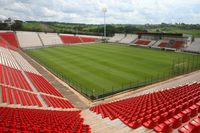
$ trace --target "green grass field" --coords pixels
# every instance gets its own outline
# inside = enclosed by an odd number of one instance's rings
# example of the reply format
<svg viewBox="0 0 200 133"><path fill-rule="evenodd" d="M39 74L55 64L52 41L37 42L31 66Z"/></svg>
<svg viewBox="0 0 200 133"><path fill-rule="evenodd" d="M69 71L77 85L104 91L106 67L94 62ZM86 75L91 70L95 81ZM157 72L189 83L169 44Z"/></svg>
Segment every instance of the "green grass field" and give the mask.
<svg viewBox="0 0 200 133"><path fill-rule="evenodd" d="M174 52L164 51L151 49L132 47L131 46L106 44L88 44L86 45L62 46L58 47L44 48L32 50L27 50L27 53L36 59L42 64L49 68L53 68L54 71L61 73L64 77L68 77L72 81L78 83L83 88L87 88L87 90L93 90L97 93L101 93L102 89L107 90L114 88L119 88L123 85L127 85L131 82L138 81L144 81L146 77L161 75L164 73L169 73L172 67L172 62L178 58L181 58L191 56L190 54L186 54Z"/></svg>

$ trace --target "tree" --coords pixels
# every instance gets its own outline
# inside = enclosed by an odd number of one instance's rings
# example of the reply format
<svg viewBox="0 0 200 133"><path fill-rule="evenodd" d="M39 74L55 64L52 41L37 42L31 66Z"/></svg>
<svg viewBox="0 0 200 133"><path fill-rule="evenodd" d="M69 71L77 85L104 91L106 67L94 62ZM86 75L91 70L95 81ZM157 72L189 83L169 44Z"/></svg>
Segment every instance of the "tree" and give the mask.
<svg viewBox="0 0 200 133"><path fill-rule="evenodd" d="M8 28L8 27L7 23L0 23L0 30L7 30Z"/></svg>
<svg viewBox="0 0 200 133"><path fill-rule="evenodd" d="M13 23L12 28L14 30L21 30L22 28L22 24L23 22L19 20L15 20L15 23Z"/></svg>

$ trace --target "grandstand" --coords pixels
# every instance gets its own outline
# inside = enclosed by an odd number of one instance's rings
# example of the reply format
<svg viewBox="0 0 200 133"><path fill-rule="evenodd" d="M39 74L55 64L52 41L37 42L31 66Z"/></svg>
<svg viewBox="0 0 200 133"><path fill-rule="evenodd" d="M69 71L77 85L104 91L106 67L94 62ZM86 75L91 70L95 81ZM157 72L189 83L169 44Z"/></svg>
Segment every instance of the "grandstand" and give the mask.
<svg viewBox="0 0 200 133"><path fill-rule="evenodd" d="M138 33L138 38L139 38L135 43L139 45L147 45L153 48L161 48L175 50L180 49L184 47L185 47L186 44L189 43L189 37L182 35L184 34L167 33Z"/></svg>
<svg viewBox="0 0 200 133"><path fill-rule="evenodd" d="M151 42L151 40L145 40L139 39L135 41L135 44L138 45L149 45Z"/></svg>
<svg viewBox="0 0 200 133"><path fill-rule="evenodd" d="M97 38L89 36L80 36L70 35L64 34L60 34L60 37L63 43L67 45L71 44L84 43L92 43L97 41Z"/></svg>
<svg viewBox="0 0 200 133"><path fill-rule="evenodd" d="M116 33L113 37L108 40L108 42L119 42L125 38L126 37L125 34L120 34Z"/></svg>
<svg viewBox="0 0 200 133"><path fill-rule="evenodd" d="M39 37L38 33L34 32L24 32L18 31L16 34L21 48L37 47L42 47L43 45L43 44L40 38Z"/></svg>
<svg viewBox="0 0 200 133"><path fill-rule="evenodd" d="M137 35L135 34L127 34L126 37L119 41L119 43L129 44L134 41L137 37Z"/></svg>
<svg viewBox="0 0 200 133"><path fill-rule="evenodd" d="M12 46L18 48L19 46L19 45L16 38L14 33L12 32L0 32L0 36Z"/></svg>
<svg viewBox="0 0 200 133"><path fill-rule="evenodd" d="M75 90L73 85L68 82L64 83L61 77L57 77L51 73L50 69L42 66L32 58L31 58L23 51L27 48L36 48L56 46L66 52L70 53L70 58L74 57L77 59L69 63L76 64L81 62L80 56L85 56L94 61L89 55L97 52L96 44L93 43L98 41L100 37L73 35L50 33L24 32L25 31L8 32L0 32L0 132L4 133L15 132L35 132L80 133L87 133L94 132L98 133L105 132L109 133L114 132L118 133L133 132L158 132L167 133L174 132L187 133L191 132L195 133L199 133L200 129L200 71L190 72L193 71L192 67L187 67L192 71L186 71L185 64L188 62L179 62L175 67L181 68L182 63L184 67L183 71L186 75L177 77L135 90L127 91L117 95L106 97L102 100L93 101L89 99L79 91ZM199 39L196 39L192 44L185 48L187 39L180 34L137 33L137 35L133 34L117 34L108 41L114 43L114 42L133 45L160 48L182 49L186 51L195 52L199 52ZM105 68L115 73L114 65L118 66L118 69L123 69L123 65L105 62L101 59L98 63L109 65ZM90 66L91 75L96 72L91 66L96 64L89 66L82 64L78 65L79 71L71 73L74 75L83 71L83 69ZM65 45L78 44L92 43L93 47L87 47L89 50L71 46L64 46ZM115 76L119 76L115 80L118 78L124 79L128 77L127 73L124 77L122 75L111 73ZM76 48L82 50L85 54L73 52ZM106 55L102 57L108 56L107 49L99 49ZM62 46L67 48L72 47L73 51L63 50ZM196 67L192 65L194 70L198 70L200 66L196 62ZM99 76L105 75L105 71L103 67ZM137 55L137 58L142 59L140 53L130 53ZM117 50L117 48L111 45L109 49ZM93 82L98 78L93 75ZM125 49L120 49L121 52L125 52ZM140 71L136 74L145 74ZM43 50L50 51L47 47ZM61 70L66 66L60 66ZM97 56L102 56L99 52ZM80 108L80 104L85 107ZM163 58L155 57L161 60ZM71 66L70 69L76 69ZM126 44L126 48L130 48ZM95 93L94 89L91 93ZM121 53L117 53L121 56ZM108 67L110 65L112 69ZM149 64L147 67L151 67ZM122 72L120 74L126 73Z"/></svg>
<svg viewBox="0 0 200 133"><path fill-rule="evenodd" d="M55 45L62 44L62 42L59 36L57 35L59 34L53 33L38 33L40 38L41 38L41 40L44 45L44 46Z"/></svg>
<svg viewBox="0 0 200 133"><path fill-rule="evenodd" d="M192 117L197 116L200 110L199 111L200 102L199 104L200 93L199 89L200 85L199 83L194 83L194 84L177 87L172 89L168 89L163 91L160 91L144 95L127 99L105 104L90 108L90 110L102 115L102 119L103 118L109 117L110 120L119 119L128 126L132 128L137 128L143 125L148 128L153 129L158 132L170 132L172 129L172 127L175 128L179 127L181 124L186 122ZM181 120L179 119L183 120L180 122L176 122Z"/></svg>
<svg viewBox="0 0 200 133"><path fill-rule="evenodd" d="M156 48L170 50L174 50L185 49L185 51L191 51L193 50L189 50L194 46L195 48L195 42L191 45L188 46L188 48L186 48L188 43L189 44L192 43L191 41L191 37L189 35L187 36L182 34L172 33L149 33L151 32L146 33L140 32L142 33L132 34L116 34L108 40L108 42L112 42L126 44L138 46L143 47ZM199 51L198 49L197 51ZM197 40L198 42L198 39ZM197 46L198 48L198 45Z"/></svg>
<svg viewBox="0 0 200 133"><path fill-rule="evenodd" d="M19 54L17 49L13 50L8 50L10 44L14 42L8 41L6 42L2 39L0 50L0 95L1 95L0 99L1 103L0 112L1 121L0 132L13 132L17 131L34 132L70 132L90 132L90 126L83 124L84 119L80 117L80 110L77 109L65 98L44 78ZM40 46L35 43L25 45L31 40L25 40L26 37L35 37L35 42L39 41L35 33L30 33L26 34L25 33L18 32L20 43L21 42L23 44L19 46L29 47ZM12 38L14 34L9 34L7 38ZM42 120L43 125L39 125ZM25 38L23 35L21 34L25 34ZM56 108L59 109L56 112Z"/></svg>
<svg viewBox="0 0 200 133"><path fill-rule="evenodd" d="M199 46L200 42L200 38L195 38L194 43L193 41L190 45L189 43L189 46L185 47L184 50L184 51L189 52L194 52L199 53L200 51L200 44Z"/></svg>

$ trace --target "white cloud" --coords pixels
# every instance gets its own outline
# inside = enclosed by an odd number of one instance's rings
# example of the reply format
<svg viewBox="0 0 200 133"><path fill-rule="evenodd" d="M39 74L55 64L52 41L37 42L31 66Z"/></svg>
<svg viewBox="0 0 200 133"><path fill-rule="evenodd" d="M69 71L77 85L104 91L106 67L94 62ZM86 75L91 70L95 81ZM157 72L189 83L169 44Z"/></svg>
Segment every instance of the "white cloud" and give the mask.
<svg viewBox="0 0 200 133"><path fill-rule="evenodd" d="M164 22L169 23L173 22L198 23L200 22L200 16L199 18L200 11L199 7L200 5L200 1L198 0L152 0L90 0L41 0L0 0L0 6L1 4L0 12L0 16L12 17L13 18L25 20L54 21L70 22L83 23L103 23L103 15L102 8L106 7L108 10L106 14L107 18L107 23L125 23L134 24L155 23L159 23Z"/></svg>

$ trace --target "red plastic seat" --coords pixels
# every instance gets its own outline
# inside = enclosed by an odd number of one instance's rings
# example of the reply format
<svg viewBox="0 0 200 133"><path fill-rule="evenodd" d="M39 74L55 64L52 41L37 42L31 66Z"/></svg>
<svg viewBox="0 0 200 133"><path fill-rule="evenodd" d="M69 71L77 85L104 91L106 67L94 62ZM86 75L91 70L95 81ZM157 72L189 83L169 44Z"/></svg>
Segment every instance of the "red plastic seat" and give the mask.
<svg viewBox="0 0 200 133"><path fill-rule="evenodd" d="M194 118L191 122L183 126L178 129L179 133L199 133L200 131L200 116L195 118Z"/></svg>
<svg viewBox="0 0 200 133"><path fill-rule="evenodd" d="M153 129L159 131L169 131L175 129L179 127L184 123L188 121L193 117L196 116L199 111L200 102L199 102L199 96L197 92L199 91L200 83L195 83L187 85L180 86L165 90L139 96L108 103L93 107L90 108L90 110L98 114L102 114L103 118L109 117L110 119L114 119L118 118L127 125L132 128L136 128L142 125L148 128ZM116 113L110 113L114 111Z"/></svg>
<svg viewBox="0 0 200 133"><path fill-rule="evenodd" d="M156 127L154 127L154 131L156 131L156 132L160 132L160 133L168 133L168 132L171 132L172 129L171 127L172 127L172 124L170 122L166 121L166 123L162 123L158 125ZM166 124L167 123L167 124Z"/></svg>
<svg viewBox="0 0 200 133"><path fill-rule="evenodd" d="M1 86L2 92L2 102L4 103L8 102L7 101L6 91L4 86Z"/></svg>
<svg viewBox="0 0 200 133"><path fill-rule="evenodd" d="M39 75L33 73L27 72L26 73L27 75L32 82L33 84L39 92L41 92L57 96L62 97L63 97L48 81L43 77Z"/></svg>
<svg viewBox="0 0 200 133"><path fill-rule="evenodd" d="M183 118L181 113L178 114L172 117L174 118L171 118L171 121L173 121L173 128L178 128L180 125L181 127L182 121Z"/></svg>
<svg viewBox="0 0 200 133"><path fill-rule="evenodd" d="M187 108L189 109L187 109L183 111L182 110L183 117L182 122L184 123L188 121L189 121L191 113L191 109Z"/></svg>
<svg viewBox="0 0 200 133"><path fill-rule="evenodd" d="M197 105L193 105L190 107L191 111L191 115L189 116L193 117L197 115L198 115L198 111L199 107Z"/></svg>
<svg viewBox="0 0 200 133"><path fill-rule="evenodd" d="M195 127L189 124L186 125L178 129L179 133L192 133L192 131L194 128Z"/></svg>
<svg viewBox="0 0 200 133"><path fill-rule="evenodd" d="M74 107L68 100L64 99L57 98L45 95L42 95L43 98L49 107L60 108L74 108ZM108 115L105 116L105 114L102 115L105 117L107 117Z"/></svg>
<svg viewBox="0 0 200 133"><path fill-rule="evenodd" d="M23 133L38 133L46 133L50 132L55 133L57 132L62 133L70 133L74 132L85 133L91 133L89 125L84 125L83 122L83 118L80 117L80 111L57 111L32 109L14 108L0 107L0 132L5 133L14 133L18 132Z"/></svg>
<svg viewBox="0 0 200 133"><path fill-rule="evenodd" d="M0 32L0 36L6 40L9 44L11 46L17 48L19 47L19 43L18 45L17 40L13 32Z"/></svg>

